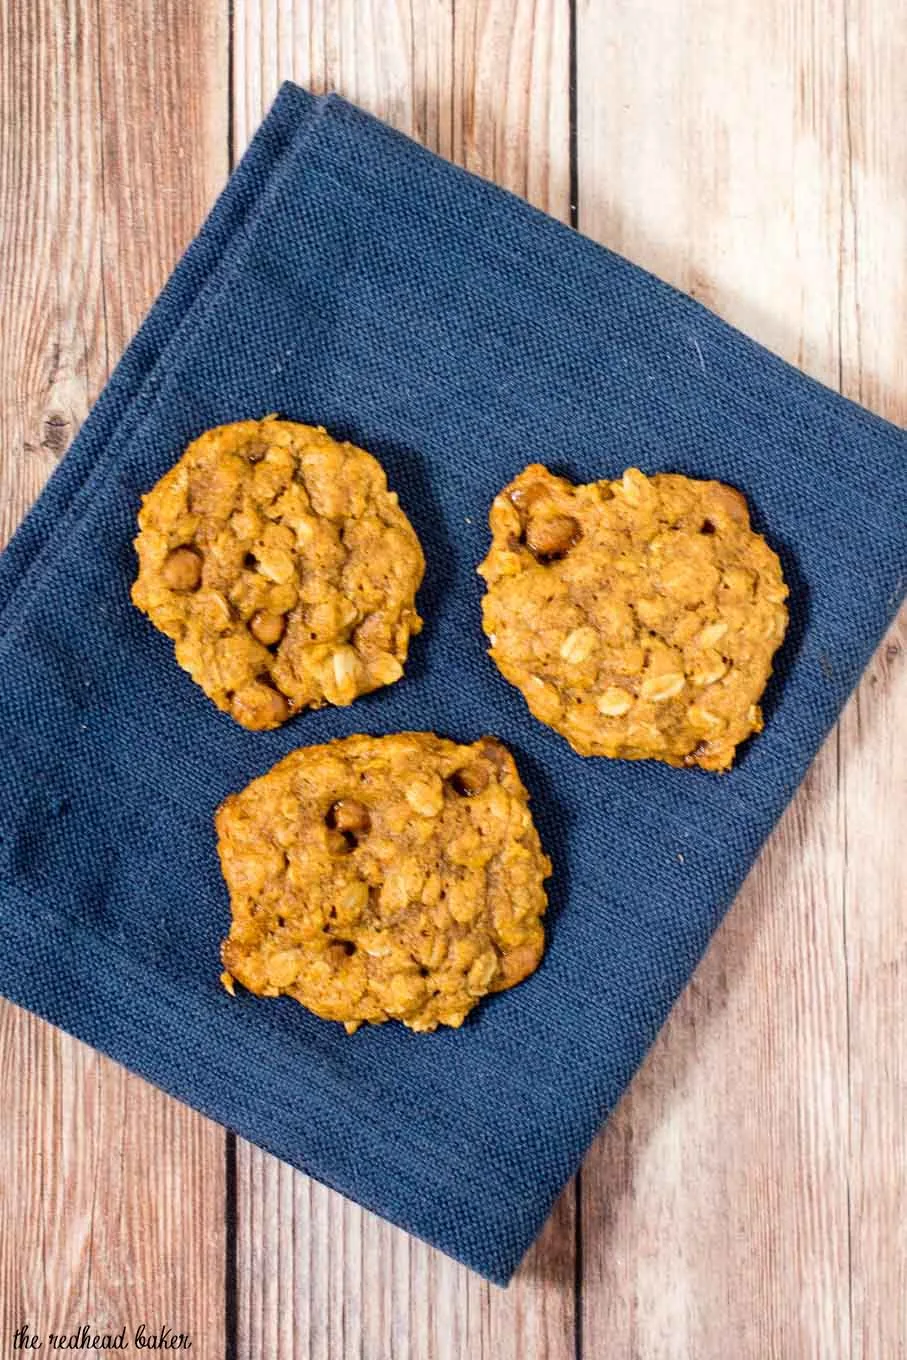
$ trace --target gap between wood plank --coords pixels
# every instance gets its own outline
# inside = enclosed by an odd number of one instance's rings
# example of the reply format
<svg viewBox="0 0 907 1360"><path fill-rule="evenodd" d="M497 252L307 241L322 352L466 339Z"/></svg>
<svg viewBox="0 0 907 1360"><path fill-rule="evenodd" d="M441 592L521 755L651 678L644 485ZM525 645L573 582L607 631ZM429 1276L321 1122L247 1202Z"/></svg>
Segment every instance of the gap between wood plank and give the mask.
<svg viewBox="0 0 907 1360"><path fill-rule="evenodd" d="M835 730L836 770L836 797L843 814L840 823L843 840L843 868L841 888L841 919L845 1015L847 1121L846 1131L847 1145L845 1189L846 1195L846 1238L848 1283L847 1316L849 1355L854 1355L852 1180L853 1150L852 1138L853 1116L851 1009L851 979L848 955L847 915L848 911L848 823L844 781L842 728L838 723ZM857 253L857 223L854 199L853 168L853 134L851 100L851 67L847 0L843 0L843 50L844 146L846 165L842 187L840 249L838 279L838 390L845 396L844 357L844 280L847 218L849 213L852 235L854 288L860 286ZM856 328L858 372L863 373L859 357L859 327Z"/></svg>
<svg viewBox="0 0 907 1360"><path fill-rule="evenodd" d="M568 94L569 134L569 192L570 224L574 229L578 229L579 211L578 164L578 131L577 54L577 21L576 0L569 0Z"/></svg>
<svg viewBox="0 0 907 1360"><path fill-rule="evenodd" d="M576 0L569 0L568 81L569 154L569 200L570 224L573 229L578 229L579 221L577 53L577 19ZM584 1266L583 1247L583 1216L582 1167L576 1171L574 1183L574 1360L583 1360L583 1318L582 1299Z"/></svg>
<svg viewBox="0 0 907 1360"><path fill-rule="evenodd" d="M224 1278L224 1360L238 1360L238 1321L237 1198L237 1156L236 1133L228 1128L225 1132L225 1173L224 1206L225 1241ZM227 72L226 109L227 119L226 140L228 176L232 175L235 165L234 122L234 31L235 24L234 0L227 0L226 12L227 24Z"/></svg>
<svg viewBox="0 0 907 1360"><path fill-rule="evenodd" d="M234 0L227 0L227 140L227 150L228 174L232 174L235 163L234 124L234 33L235 23Z"/></svg>
<svg viewBox="0 0 907 1360"><path fill-rule="evenodd" d="M225 1227L224 1296L224 1308L225 1360L236 1360L238 1351L237 1235L237 1166L236 1133L226 1129L225 1144L225 1202L224 1207Z"/></svg>

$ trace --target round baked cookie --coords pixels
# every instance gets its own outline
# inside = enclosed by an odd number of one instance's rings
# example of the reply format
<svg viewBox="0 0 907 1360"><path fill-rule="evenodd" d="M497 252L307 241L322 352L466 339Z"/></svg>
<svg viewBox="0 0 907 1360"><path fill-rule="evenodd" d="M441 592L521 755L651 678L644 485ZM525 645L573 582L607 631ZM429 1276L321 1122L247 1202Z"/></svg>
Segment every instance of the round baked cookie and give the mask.
<svg viewBox="0 0 907 1360"><path fill-rule="evenodd" d="M490 737L464 746L426 732L374 737L360 735L296 751L221 805L216 814L219 856L231 899L232 924L222 948L223 982L232 993L234 979L259 996L290 995L321 1018L343 1022L350 1034L362 1023L398 1019L415 1031L432 1031L440 1024L458 1027L483 995L515 986L536 968L544 949L545 878L552 872L528 810L528 796L508 750Z"/></svg>
<svg viewBox="0 0 907 1360"><path fill-rule="evenodd" d="M490 514L492 547L478 570L488 585L483 601L483 627L491 642L490 653L503 675L521 690L533 715L563 735L580 755L658 759L672 765L723 771L732 764L736 746L763 726L759 703L787 625L786 588L778 557L750 525L745 497L729 486L668 473L648 477L632 467L619 479L577 486L536 464L527 467L494 501Z"/></svg>
<svg viewBox="0 0 907 1360"><path fill-rule="evenodd" d="M216 704L248 729L274 729L300 709L343 704L401 677L410 637L422 628L413 600L425 570L420 544L376 458L358 447L332 439L324 429L269 417L217 427L201 435L143 499L135 545L140 564L131 599L175 645L176 659Z"/></svg>

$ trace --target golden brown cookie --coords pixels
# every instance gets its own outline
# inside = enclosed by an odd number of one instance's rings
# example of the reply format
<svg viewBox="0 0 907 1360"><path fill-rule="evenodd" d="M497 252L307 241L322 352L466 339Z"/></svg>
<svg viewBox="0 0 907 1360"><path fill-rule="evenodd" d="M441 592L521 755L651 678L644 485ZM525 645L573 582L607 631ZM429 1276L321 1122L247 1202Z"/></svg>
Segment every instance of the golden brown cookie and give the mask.
<svg viewBox="0 0 907 1360"><path fill-rule="evenodd" d="M505 677L521 690L533 714L565 737L579 754L657 760L718 771L730 767L738 744L763 726L759 703L787 624L787 593L778 557L751 526L744 496L726 485L672 474L645 475L631 467L621 479L577 486L536 464L526 468L495 500L490 513L492 547L478 571L488 584L483 603L483 627L491 642L490 654Z"/></svg>
<svg viewBox="0 0 907 1360"><path fill-rule="evenodd" d="M290 995L320 1017L343 1022L350 1034L362 1023L398 1019L417 1032L459 1025L484 994L513 987L537 967L544 947L545 878L552 872L528 810L528 797L508 750L489 737L466 747L425 732L378 737L358 736L295 751L222 805L216 815L219 856L231 899L232 925L222 947L223 981L232 993L233 978L260 996Z"/></svg>
<svg viewBox="0 0 907 1360"><path fill-rule="evenodd" d="M248 729L273 729L301 709L343 704L401 677L410 639L422 626L413 601L425 568L420 544L377 460L364 450L332 439L323 429L269 417L219 427L202 434L144 498L135 543L140 569L131 599L175 645L176 659L215 703Z"/></svg>

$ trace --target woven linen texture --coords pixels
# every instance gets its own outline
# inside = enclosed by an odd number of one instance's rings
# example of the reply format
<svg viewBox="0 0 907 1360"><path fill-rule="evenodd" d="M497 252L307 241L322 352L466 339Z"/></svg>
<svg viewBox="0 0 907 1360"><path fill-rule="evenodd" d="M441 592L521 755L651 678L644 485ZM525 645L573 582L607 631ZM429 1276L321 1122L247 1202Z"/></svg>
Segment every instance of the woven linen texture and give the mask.
<svg viewBox="0 0 907 1360"><path fill-rule="evenodd" d="M344 102L285 86L235 174L144 324L63 463L0 563L0 719L5 755L0 792L0 991L253 1141L501 1283L507 1281L655 1036L752 862L852 689L903 595L907 552L907 441L902 433L792 370L688 298L504 193L448 165ZM416 1036L394 1023L347 1035L286 999L229 998L219 983L218 947L230 917L211 824L215 805L295 747L353 733L426 728L465 742L491 732L513 749L553 863L546 959L526 984L483 1003L461 1030ZM535 722L485 654L476 566L488 548L487 511L494 494L533 459L580 481L617 476L628 465L726 480L746 493L757 527L780 553L791 590L791 625L764 703L767 725L727 776L576 756L559 736ZM341 709L303 715L275 733L247 733L218 711L174 663L171 646L129 603L138 499L205 427L269 412L322 425L376 453L421 538L429 566L419 602L427 627L413 643L404 681Z"/></svg>

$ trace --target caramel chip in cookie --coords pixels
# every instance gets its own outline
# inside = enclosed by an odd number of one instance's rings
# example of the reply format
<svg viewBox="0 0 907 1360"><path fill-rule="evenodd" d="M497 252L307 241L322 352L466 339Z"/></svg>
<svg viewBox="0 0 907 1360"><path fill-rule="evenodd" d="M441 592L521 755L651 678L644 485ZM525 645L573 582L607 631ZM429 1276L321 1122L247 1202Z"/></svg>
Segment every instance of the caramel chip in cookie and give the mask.
<svg viewBox="0 0 907 1360"><path fill-rule="evenodd" d="M359 447L333 440L323 429L269 417L215 428L197 438L143 500L135 543L140 569L132 590L132 600L175 645L176 659L220 709L249 729L274 729L297 711L329 704L341 705L401 677L410 639L423 625L413 602L425 568L420 544L377 460Z"/></svg>
<svg viewBox="0 0 907 1360"><path fill-rule="evenodd" d="M530 465L494 501L490 515L493 544L478 571L488 585L483 601L483 627L491 642L490 654L504 676L520 689L534 715L563 735L580 755L658 759L672 765L723 771L731 765L738 745L763 726L759 703L787 625L786 589L777 555L751 527L745 498L730 486L667 473L648 477L632 467L619 479L577 486L538 465Z"/></svg>
<svg viewBox="0 0 907 1360"><path fill-rule="evenodd" d="M232 992L234 979L259 996L289 995L320 1017L342 1022L350 1034L362 1023L398 1019L417 1032L459 1025L485 994L513 987L536 968L544 950L545 879L551 872L528 808L528 796L509 752L493 738L462 746L428 733L405 733L381 737L357 736L295 751L222 805L216 815L219 856L231 899L232 924L222 947L223 983Z"/></svg>

